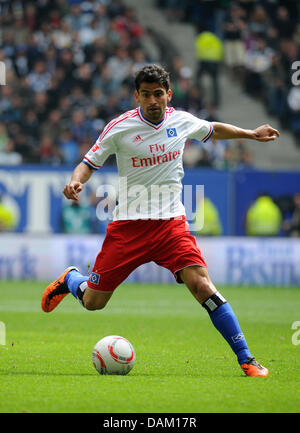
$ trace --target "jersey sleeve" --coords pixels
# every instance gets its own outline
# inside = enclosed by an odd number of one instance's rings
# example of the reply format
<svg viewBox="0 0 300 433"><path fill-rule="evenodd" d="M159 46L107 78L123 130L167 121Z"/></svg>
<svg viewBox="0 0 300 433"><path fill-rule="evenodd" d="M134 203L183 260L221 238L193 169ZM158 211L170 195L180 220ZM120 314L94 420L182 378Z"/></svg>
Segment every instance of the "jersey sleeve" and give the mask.
<svg viewBox="0 0 300 433"><path fill-rule="evenodd" d="M189 128L188 134L188 138L193 139L195 139L203 142L207 141L212 134L214 129L213 124L214 123L201 119L200 119L193 115L189 113L188 118L188 130Z"/></svg>
<svg viewBox="0 0 300 433"><path fill-rule="evenodd" d="M116 153L115 140L115 135L119 132L117 128L113 129L113 125L111 121L105 128L91 149L85 155L82 162L89 166L91 168L96 170L102 167L108 157L112 154Z"/></svg>

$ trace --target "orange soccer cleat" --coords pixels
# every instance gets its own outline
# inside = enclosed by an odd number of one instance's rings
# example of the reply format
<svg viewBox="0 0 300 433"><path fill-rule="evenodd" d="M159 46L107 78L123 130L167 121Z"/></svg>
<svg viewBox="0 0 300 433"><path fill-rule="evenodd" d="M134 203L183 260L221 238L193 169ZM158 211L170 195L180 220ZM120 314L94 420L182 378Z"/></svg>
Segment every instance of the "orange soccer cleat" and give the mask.
<svg viewBox="0 0 300 433"><path fill-rule="evenodd" d="M254 357L252 358L248 358L248 359L247 363L245 363L241 364L241 367L247 376L256 377L267 377L269 374L269 370L261 365L256 361Z"/></svg>
<svg viewBox="0 0 300 433"><path fill-rule="evenodd" d="M65 278L68 273L72 270L78 270L76 267L72 266L66 269L58 278L49 285L47 287L44 292L42 297L41 306L44 312L50 312L57 307L57 306L68 293L70 292L65 282Z"/></svg>

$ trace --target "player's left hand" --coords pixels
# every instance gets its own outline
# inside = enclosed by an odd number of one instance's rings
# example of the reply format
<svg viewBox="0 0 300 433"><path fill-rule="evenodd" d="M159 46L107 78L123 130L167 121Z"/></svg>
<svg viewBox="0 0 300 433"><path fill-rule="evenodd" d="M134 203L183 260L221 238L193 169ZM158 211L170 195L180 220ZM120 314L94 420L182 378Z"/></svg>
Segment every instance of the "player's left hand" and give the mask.
<svg viewBox="0 0 300 433"><path fill-rule="evenodd" d="M279 131L273 128L268 124L266 124L256 128L253 132L254 138L255 140L265 142L275 140L278 136L279 138L280 134Z"/></svg>

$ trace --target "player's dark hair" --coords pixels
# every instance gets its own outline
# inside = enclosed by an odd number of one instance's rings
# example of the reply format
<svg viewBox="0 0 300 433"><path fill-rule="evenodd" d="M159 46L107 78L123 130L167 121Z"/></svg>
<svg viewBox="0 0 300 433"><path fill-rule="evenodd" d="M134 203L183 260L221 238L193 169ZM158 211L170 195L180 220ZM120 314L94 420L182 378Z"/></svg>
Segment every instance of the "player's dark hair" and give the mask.
<svg viewBox="0 0 300 433"><path fill-rule="evenodd" d="M170 87L170 82L169 73L159 66L154 64L150 64L145 66L140 70L136 73L135 80L135 86L137 91L139 91L140 86L142 82L153 83L158 83L160 84L168 91Z"/></svg>

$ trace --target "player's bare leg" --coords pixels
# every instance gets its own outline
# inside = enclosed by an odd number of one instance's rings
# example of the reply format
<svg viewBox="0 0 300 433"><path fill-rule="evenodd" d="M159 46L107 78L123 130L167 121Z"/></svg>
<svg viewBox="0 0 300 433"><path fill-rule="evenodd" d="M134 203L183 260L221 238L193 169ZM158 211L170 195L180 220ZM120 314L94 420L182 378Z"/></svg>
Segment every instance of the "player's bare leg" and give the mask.
<svg viewBox="0 0 300 433"><path fill-rule="evenodd" d="M190 266L181 270L179 273L182 280L200 304L201 304L212 295L217 291L209 276L207 269L203 267L199 266Z"/></svg>
<svg viewBox="0 0 300 433"><path fill-rule="evenodd" d="M91 310L99 310L104 308L111 297L113 293L114 292L101 292L97 290L87 287L84 292L84 294L82 300L83 305L86 309Z"/></svg>
<svg viewBox="0 0 300 433"><path fill-rule="evenodd" d="M265 377L269 374L268 370L259 364L250 353L248 346L237 319L230 305L225 299L217 290L211 280L206 268L199 266L189 266L178 272L181 279L186 285L198 302L207 310L214 325L228 343L236 355L240 366L247 376Z"/></svg>

